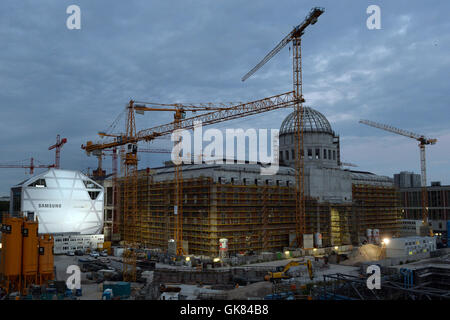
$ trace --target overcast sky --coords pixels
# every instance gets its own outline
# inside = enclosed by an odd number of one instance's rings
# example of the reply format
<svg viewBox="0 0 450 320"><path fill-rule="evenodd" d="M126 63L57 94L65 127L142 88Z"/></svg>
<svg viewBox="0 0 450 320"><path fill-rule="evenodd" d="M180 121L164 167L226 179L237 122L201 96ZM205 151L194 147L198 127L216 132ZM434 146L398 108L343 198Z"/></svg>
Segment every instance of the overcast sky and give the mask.
<svg viewBox="0 0 450 320"><path fill-rule="evenodd" d="M96 158L87 156L79 147L88 140L97 140L96 133L106 129L122 111L129 98L161 102L249 101L292 90L292 68L289 48L284 49L244 84L239 80L249 70L304 18L313 6L322 6L326 10L317 23L307 29L303 37L303 74L306 103L324 114L341 138L342 161L358 164L358 169L390 176L402 170L420 172L419 151L417 141L359 124L358 119L370 119L437 138L437 144L427 148L428 181L440 181L450 185L450 109L449 104L450 44L450 1L304 1L296 0L268 1L206 0L154 1L52 0L26 1L1 0L0 5L0 71L1 163L27 163L32 156L43 164L54 163L54 151L47 150L58 134L69 139L61 154L62 168L86 171L97 166ZM280 110L248 118L220 124L217 128L235 127L278 128L290 110ZM25 169L1 169L0 195L9 195L9 187L28 177ZM172 121L170 113L151 113L139 118L137 128L142 129ZM81 7L81 30L69 30L66 26L66 8L73 3ZM381 7L381 30L368 30L366 9L372 3ZM140 167L159 166L166 155L142 154ZM170 147L170 140L151 144L155 147ZM111 167L111 157L103 161L107 172Z"/></svg>

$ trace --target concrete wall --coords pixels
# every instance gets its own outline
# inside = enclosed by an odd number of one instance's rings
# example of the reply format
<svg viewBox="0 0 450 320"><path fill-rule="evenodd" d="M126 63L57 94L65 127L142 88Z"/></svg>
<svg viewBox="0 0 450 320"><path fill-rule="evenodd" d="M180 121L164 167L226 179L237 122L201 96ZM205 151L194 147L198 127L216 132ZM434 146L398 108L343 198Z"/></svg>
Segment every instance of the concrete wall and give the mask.
<svg viewBox="0 0 450 320"><path fill-rule="evenodd" d="M295 170L289 167L280 166L276 174L272 175L261 176L260 164L209 164L187 165L183 165L183 179L197 178L202 176L207 177L213 177L213 182L230 183L238 185L254 185L256 179L259 185L266 184L267 179L270 185L277 185L277 181L279 186L291 186L295 185ZM152 178L154 182L173 180L174 172L174 167L164 167L155 169L155 173Z"/></svg>
<svg viewBox="0 0 450 320"><path fill-rule="evenodd" d="M311 167L305 169L305 193L312 197L319 198L321 202L340 203L350 203L352 200L352 181L348 172L343 170L327 168L315 168Z"/></svg>

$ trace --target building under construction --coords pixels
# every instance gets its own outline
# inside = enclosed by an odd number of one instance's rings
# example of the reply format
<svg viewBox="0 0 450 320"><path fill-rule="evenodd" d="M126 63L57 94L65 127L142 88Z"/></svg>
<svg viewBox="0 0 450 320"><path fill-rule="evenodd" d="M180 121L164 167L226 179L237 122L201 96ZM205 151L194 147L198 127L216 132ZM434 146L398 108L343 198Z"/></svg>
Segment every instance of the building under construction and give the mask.
<svg viewBox="0 0 450 320"><path fill-rule="evenodd" d="M206 163L183 165L182 206L183 214L182 233L184 251L188 253L214 256L218 255L220 239L227 239L229 255L244 252L278 251L290 246L295 238L295 137L295 113L291 113L283 122L280 129L280 167L276 175L260 176L260 164L211 164ZM312 108L305 107L303 112L305 181L306 213L305 225L307 234L320 233L321 239L316 239L315 246L330 246L362 243L367 240L367 230L378 229L380 237L399 235L401 215L396 192L392 179L367 172L343 169L341 162L339 136L335 134L325 116ZM133 227L125 227L123 221L124 203L130 203L124 199L123 182L119 179L117 192L112 191L112 182L105 181L106 196L105 209L105 238L120 239L132 237L147 247L167 249L169 240L174 238L175 228L175 167L171 162L162 167L139 171L137 182L137 216Z"/></svg>

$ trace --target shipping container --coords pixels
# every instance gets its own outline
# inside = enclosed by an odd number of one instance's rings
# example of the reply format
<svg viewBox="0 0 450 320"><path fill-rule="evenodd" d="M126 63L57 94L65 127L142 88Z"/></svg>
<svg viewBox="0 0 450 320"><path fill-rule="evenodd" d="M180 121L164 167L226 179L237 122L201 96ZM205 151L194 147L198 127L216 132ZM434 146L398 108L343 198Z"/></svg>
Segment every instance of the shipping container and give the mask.
<svg viewBox="0 0 450 320"><path fill-rule="evenodd" d="M103 284L103 290L110 289L112 289L113 293L113 297L119 297L123 299L129 297L131 293L131 289L130 284L129 282L115 282L105 281Z"/></svg>

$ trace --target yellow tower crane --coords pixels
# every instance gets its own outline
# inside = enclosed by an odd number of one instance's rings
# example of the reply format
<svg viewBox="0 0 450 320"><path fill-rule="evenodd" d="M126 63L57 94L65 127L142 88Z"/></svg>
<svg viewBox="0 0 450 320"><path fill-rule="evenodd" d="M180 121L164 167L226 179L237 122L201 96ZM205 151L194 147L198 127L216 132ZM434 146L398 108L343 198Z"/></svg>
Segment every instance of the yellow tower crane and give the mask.
<svg viewBox="0 0 450 320"><path fill-rule="evenodd" d="M425 146L428 145L432 145L436 143L438 139L431 139L419 134L404 130L393 127L388 125L375 122L368 120L360 120L359 122L363 124L401 135L417 140L419 142L420 154L421 171L422 203L422 227L420 232L422 236L428 235L433 236L433 232L428 223L428 199L427 186L426 169Z"/></svg>
<svg viewBox="0 0 450 320"><path fill-rule="evenodd" d="M288 44L292 42L293 48L293 84L295 101L294 106L296 130L296 155L295 159L296 169L296 229L296 238L297 246L302 246L303 242L303 235L305 232L305 208L304 185L303 143L303 105L304 99L302 89L302 85L303 81L302 76L301 53L301 38L305 30L308 26L316 23L320 15L325 12L323 8L315 7L310 12L303 22L297 26L285 37L281 41L278 45L267 54L256 66L243 76L242 81L247 79L257 71Z"/></svg>
<svg viewBox="0 0 450 320"><path fill-rule="evenodd" d="M167 104L143 103L137 104L132 99L127 106L126 134L114 135L100 132L101 137L113 139L102 143L94 143L90 141L80 147L89 154L103 150L115 148L119 146L127 146L123 160L125 167L123 181L123 214L124 240L128 249L124 253L124 281L136 280L136 251L140 244L140 233L137 227L138 212L137 207L137 167L138 161L137 154L138 150L137 143L141 141L149 142L159 137L171 134L178 129L191 130L199 121L204 126L249 116L283 108L292 107L295 102L294 91L281 94L250 102L234 105L216 104L210 103L194 105L190 104ZM136 132L135 113L147 111L169 111L175 111L174 121L169 123ZM182 213L180 209L182 204L181 193L178 197L178 210L176 226L177 253L182 255ZM188 111L196 112L214 110L187 118L183 115ZM176 173L177 185L182 184L180 167L179 175ZM181 186L176 190L176 194L181 191ZM147 105L155 105L158 107L147 107Z"/></svg>

